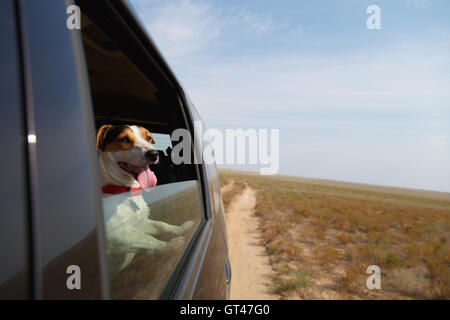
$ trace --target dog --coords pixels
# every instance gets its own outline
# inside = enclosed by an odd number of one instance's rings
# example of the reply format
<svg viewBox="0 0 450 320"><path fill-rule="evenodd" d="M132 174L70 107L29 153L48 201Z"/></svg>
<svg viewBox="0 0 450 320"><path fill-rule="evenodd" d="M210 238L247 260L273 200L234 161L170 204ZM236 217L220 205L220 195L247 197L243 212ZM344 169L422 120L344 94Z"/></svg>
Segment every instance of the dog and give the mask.
<svg viewBox="0 0 450 320"><path fill-rule="evenodd" d="M108 260L113 276L117 274L131 262L138 250L144 249L154 253L177 250L184 246L186 239L182 235L192 227L193 221L187 221L180 226L171 225L167 223L150 219L150 209L142 195L142 191L150 191L157 183L157 179L154 173L150 170L149 165L157 164L159 160L159 153L153 146L155 141L150 132L141 126L131 125L103 125L97 132L97 147L103 197L103 207L106 225ZM173 238L169 241L163 241L155 238L162 234Z"/></svg>

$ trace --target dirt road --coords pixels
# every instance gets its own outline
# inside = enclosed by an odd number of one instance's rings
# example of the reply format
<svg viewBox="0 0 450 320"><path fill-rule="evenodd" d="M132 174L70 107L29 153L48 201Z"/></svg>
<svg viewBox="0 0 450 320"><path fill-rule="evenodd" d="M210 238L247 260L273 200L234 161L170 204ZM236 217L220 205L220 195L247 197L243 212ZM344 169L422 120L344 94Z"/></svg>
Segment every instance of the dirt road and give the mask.
<svg viewBox="0 0 450 320"><path fill-rule="evenodd" d="M241 300L246 299L258 300L267 299L280 299L277 295L270 293L271 278L273 274L269 259L266 253L264 246L260 244L261 238L258 227L258 217L254 215L254 210L256 202L255 191L249 187L247 185L243 192L234 197L230 205L226 215L230 254L230 260L232 268L232 274L231 299ZM230 190L231 187L225 186L224 190Z"/></svg>

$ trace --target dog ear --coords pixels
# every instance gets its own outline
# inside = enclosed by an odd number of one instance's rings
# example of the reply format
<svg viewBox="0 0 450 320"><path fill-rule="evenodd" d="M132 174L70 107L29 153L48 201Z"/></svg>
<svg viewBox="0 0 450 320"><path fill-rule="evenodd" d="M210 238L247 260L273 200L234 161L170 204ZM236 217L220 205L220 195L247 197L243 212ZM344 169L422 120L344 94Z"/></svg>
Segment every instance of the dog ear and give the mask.
<svg viewBox="0 0 450 320"><path fill-rule="evenodd" d="M103 150L104 150L104 143L106 136L108 132L113 126L111 125L103 125L99 130L97 134L97 148Z"/></svg>
<svg viewBox="0 0 450 320"><path fill-rule="evenodd" d="M156 143L152 135L150 134L151 139L150 142L151 144L155 144Z"/></svg>

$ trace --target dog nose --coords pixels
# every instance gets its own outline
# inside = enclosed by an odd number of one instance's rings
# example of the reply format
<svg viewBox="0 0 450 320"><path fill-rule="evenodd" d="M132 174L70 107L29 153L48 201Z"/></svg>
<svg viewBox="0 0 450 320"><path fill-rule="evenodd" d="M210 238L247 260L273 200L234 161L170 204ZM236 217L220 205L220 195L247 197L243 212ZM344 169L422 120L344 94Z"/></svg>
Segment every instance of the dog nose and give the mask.
<svg viewBox="0 0 450 320"><path fill-rule="evenodd" d="M145 155L146 159L152 162L154 162L158 160L159 156L159 152L156 150L150 150L145 153Z"/></svg>

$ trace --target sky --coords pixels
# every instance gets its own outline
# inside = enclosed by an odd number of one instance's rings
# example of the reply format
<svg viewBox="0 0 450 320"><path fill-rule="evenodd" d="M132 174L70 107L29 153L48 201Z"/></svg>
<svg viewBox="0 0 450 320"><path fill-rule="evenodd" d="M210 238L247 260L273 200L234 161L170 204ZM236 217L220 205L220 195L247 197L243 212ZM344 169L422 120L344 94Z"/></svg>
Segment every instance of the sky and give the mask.
<svg viewBox="0 0 450 320"><path fill-rule="evenodd" d="M281 1L255 0L130 0L145 27L189 95L208 128L280 129L280 174L450 192L450 1L446 0L285 0ZM369 16L365 11L370 4L380 6L381 30L369 30L365 24ZM255 167L234 165L236 169L259 170Z"/></svg>

